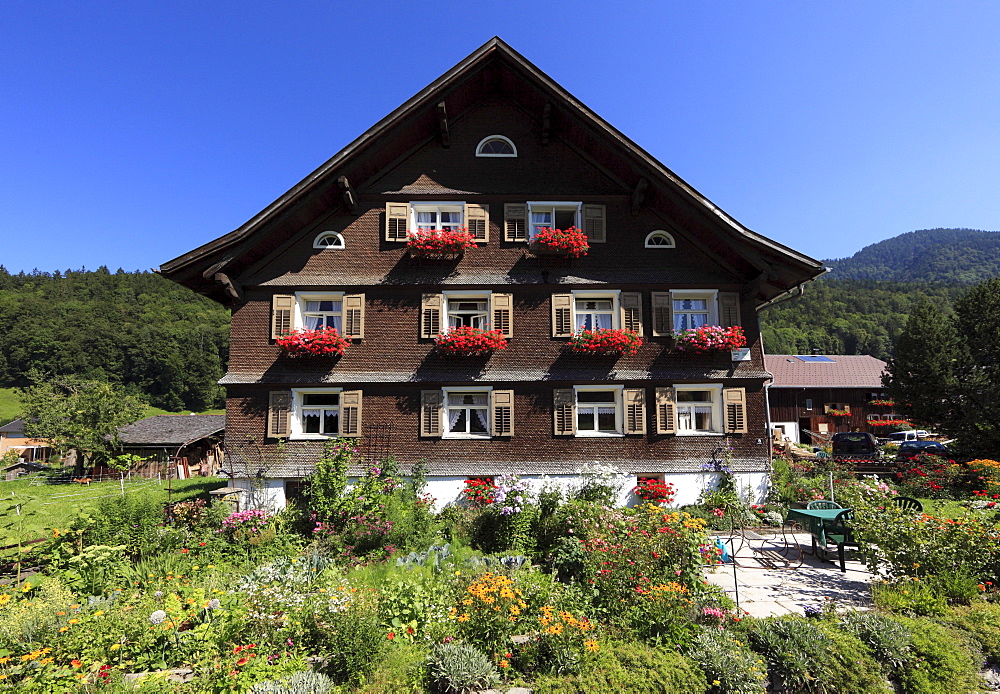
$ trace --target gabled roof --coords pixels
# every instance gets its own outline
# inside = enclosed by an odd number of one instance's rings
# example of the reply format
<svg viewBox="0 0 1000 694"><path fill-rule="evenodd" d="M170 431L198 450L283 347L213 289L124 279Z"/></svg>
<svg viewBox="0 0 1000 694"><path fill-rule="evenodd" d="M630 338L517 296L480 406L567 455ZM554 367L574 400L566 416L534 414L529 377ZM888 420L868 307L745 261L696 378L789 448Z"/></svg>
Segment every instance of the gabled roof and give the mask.
<svg viewBox="0 0 1000 694"><path fill-rule="evenodd" d="M156 415L119 428L119 435L122 445L139 446L179 446L225 431L225 415Z"/></svg>
<svg viewBox="0 0 1000 694"><path fill-rule="evenodd" d="M812 355L765 355L765 367L773 376L772 388L862 388L879 390L883 388L881 378L887 363L869 355L822 355L826 360L815 360Z"/></svg>
<svg viewBox="0 0 1000 694"><path fill-rule="evenodd" d="M352 142L240 228L160 266L161 274L223 302L223 289L217 282L229 281L301 228L301 221L341 204L335 180L344 173L360 178L350 180L360 189L379 172L358 162L370 152L391 141L395 159L437 128L436 105L449 97L460 102L460 88L494 90L508 78L531 84L543 104L551 104L564 129L562 135L573 129L585 132L579 137L607 154L627 163L615 171L623 187L630 191L644 180L648 186L645 197L666 196L688 215L696 216L702 225L741 247L739 253L755 267L757 296L763 301L770 300L825 272L821 263L747 229L587 107L498 37L494 37ZM404 131L403 124L420 126Z"/></svg>
<svg viewBox="0 0 1000 694"><path fill-rule="evenodd" d="M24 419L18 418L0 428L0 433L20 433L24 431L25 425Z"/></svg>

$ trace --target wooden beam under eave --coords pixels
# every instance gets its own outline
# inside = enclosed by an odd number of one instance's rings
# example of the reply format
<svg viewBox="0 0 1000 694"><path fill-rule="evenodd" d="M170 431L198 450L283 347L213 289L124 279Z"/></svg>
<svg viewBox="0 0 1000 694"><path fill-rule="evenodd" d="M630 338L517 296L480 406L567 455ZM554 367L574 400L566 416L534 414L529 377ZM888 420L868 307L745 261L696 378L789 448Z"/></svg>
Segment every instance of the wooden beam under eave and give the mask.
<svg viewBox="0 0 1000 694"><path fill-rule="evenodd" d="M645 194L649 184L648 178L640 178L632 194L631 209L631 216L638 216L640 210L645 200Z"/></svg>
<svg viewBox="0 0 1000 694"><path fill-rule="evenodd" d="M449 148L451 143L445 102L441 101L437 105L438 120L441 141L443 148Z"/></svg>
<svg viewBox="0 0 1000 694"><path fill-rule="evenodd" d="M346 176L342 175L337 178L337 184L342 192L342 199L344 204L352 215L357 216L359 211L357 195L351 186Z"/></svg>

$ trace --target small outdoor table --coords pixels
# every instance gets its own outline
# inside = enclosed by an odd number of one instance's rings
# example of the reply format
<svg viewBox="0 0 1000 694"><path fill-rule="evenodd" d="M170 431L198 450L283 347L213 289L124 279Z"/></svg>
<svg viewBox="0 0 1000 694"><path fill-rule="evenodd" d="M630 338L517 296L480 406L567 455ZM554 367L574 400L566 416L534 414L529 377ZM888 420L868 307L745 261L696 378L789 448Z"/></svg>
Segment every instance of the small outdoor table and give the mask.
<svg viewBox="0 0 1000 694"><path fill-rule="evenodd" d="M839 509L789 509L787 516L787 522L798 521L807 527L818 545L824 548L826 547L825 525L829 521L833 521L841 513L846 509L837 508Z"/></svg>

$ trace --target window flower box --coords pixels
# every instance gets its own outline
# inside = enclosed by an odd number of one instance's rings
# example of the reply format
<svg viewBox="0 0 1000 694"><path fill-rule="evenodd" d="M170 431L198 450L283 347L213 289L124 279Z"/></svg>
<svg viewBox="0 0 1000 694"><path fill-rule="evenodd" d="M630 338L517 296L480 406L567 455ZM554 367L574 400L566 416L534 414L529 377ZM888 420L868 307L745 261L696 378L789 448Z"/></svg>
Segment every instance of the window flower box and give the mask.
<svg viewBox="0 0 1000 694"><path fill-rule="evenodd" d="M692 328L674 333L675 344L678 351L696 352L731 351L746 346L746 337L741 326L727 327L706 325L698 328Z"/></svg>
<svg viewBox="0 0 1000 694"><path fill-rule="evenodd" d="M545 227L538 230L529 242L529 251L536 255L554 255L572 258L578 258L587 255L589 248L587 237L580 229L573 227L564 230Z"/></svg>
<svg viewBox="0 0 1000 694"><path fill-rule="evenodd" d="M888 419L884 420L868 420L867 425L874 427L908 427L911 425L909 421L904 419Z"/></svg>
<svg viewBox="0 0 1000 694"><path fill-rule="evenodd" d="M648 478L646 479L641 479L637 485L632 490L638 497L650 503L659 504L668 504L672 502L675 496L675 489L673 484L654 478Z"/></svg>
<svg viewBox="0 0 1000 694"><path fill-rule="evenodd" d="M497 350L501 350L507 348L507 341L501 330L490 330L464 326L451 329L435 337L435 346L440 352L458 356L477 356L489 354Z"/></svg>
<svg viewBox="0 0 1000 694"><path fill-rule="evenodd" d="M837 409L832 408L826 411L826 415L834 417L848 417L852 414L849 410Z"/></svg>
<svg viewBox="0 0 1000 694"><path fill-rule="evenodd" d="M598 329L582 329L571 338L568 347L571 352L581 354L604 355L635 355L643 343L642 339L636 331L625 329Z"/></svg>
<svg viewBox="0 0 1000 694"><path fill-rule="evenodd" d="M327 327L318 329L300 329L276 339L276 343L287 354L292 357L317 356L342 356L349 341L341 336L335 327Z"/></svg>
<svg viewBox="0 0 1000 694"><path fill-rule="evenodd" d="M465 227L454 229L427 229L408 232L407 240L407 248L412 256L423 257L455 256L462 254L466 249L475 247L475 241L473 236Z"/></svg>
<svg viewBox="0 0 1000 694"><path fill-rule="evenodd" d="M882 406L891 407L895 406L895 401L891 399L874 399L870 401L870 405L877 406Z"/></svg>

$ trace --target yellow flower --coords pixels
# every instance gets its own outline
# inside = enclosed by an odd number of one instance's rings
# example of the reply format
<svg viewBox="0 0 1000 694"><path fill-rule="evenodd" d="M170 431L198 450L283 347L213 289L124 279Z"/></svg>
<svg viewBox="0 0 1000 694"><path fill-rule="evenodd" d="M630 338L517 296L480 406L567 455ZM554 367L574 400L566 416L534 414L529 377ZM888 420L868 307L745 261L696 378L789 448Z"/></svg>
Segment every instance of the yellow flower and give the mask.
<svg viewBox="0 0 1000 694"><path fill-rule="evenodd" d="M69 627L63 626L65 627L61 627L59 630L60 633L65 632L69 630Z"/></svg>
<svg viewBox="0 0 1000 694"><path fill-rule="evenodd" d="M121 644L117 643L112 645L111 645L109 650L113 651L117 650L121 648Z"/></svg>
<svg viewBox="0 0 1000 694"><path fill-rule="evenodd" d="M466 622L469 621L470 617L468 613L464 613L458 617L458 621L462 622Z"/></svg>
<svg viewBox="0 0 1000 694"><path fill-rule="evenodd" d="M106 613L102 610L100 610L96 612L95 611L94 616L97 617L101 616Z"/></svg>
<svg viewBox="0 0 1000 694"><path fill-rule="evenodd" d="M31 588L32 587L30 583L31 582L25 582L22 586L21 590L23 591L21 592L28 592Z"/></svg>
<svg viewBox="0 0 1000 694"><path fill-rule="evenodd" d="M500 667L503 668L508 668L509 666L509 661L506 659L501 659L499 663Z"/></svg>
<svg viewBox="0 0 1000 694"><path fill-rule="evenodd" d="M586 650L592 652L596 652L599 648L599 643L595 640L586 640L584 643Z"/></svg>
<svg viewBox="0 0 1000 694"><path fill-rule="evenodd" d="M719 686L721 683L721 681L716 679L717 680L713 680L713 686Z"/></svg>
<svg viewBox="0 0 1000 694"><path fill-rule="evenodd" d="M68 620L69 625L70 624L74 624L79 623L80 620L75 618Z"/></svg>

